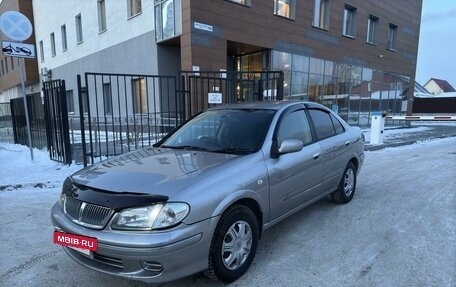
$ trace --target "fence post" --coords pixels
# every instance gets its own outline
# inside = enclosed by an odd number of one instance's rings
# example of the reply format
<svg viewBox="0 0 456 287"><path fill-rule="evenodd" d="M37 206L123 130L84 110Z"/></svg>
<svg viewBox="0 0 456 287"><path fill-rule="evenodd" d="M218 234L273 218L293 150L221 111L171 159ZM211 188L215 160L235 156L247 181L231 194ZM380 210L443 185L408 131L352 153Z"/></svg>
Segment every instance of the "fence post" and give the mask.
<svg viewBox="0 0 456 287"><path fill-rule="evenodd" d="M13 105L15 105L14 104L13 100L10 100L10 105L12 121L13 131L14 143L18 143L17 127L16 116L15 109Z"/></svg>
<svg viewBox="0 0 456 287"><path fill-rule="evenodd" d="M283 100L283 96L284 88L283 90L284 80L284 73L281 71L279 75L278 83L277 88L277 95L276 100Z"/></svg>
<svg viewBox="0 0 456 287"><path fill-rule="evenodd" d="M65 80L60 80L59 87L59 96L61 105L59 109L60 111L60 115L62 118L62 129L63 135L62 135L64 143L64 150L65 158L64 156L65 163L70 165L72 161L71 145L70 140L69 132L68 113L66 94L66 85Z"/></svg>
<svg viewBox="0 0 456 287"><path fill-rule="evenodd" d="M81 77L78 73L77 78L78 98L79 106L80 122L81 138L82 144L83 164L85 168L87 165L87 160L86 153L87 155L86 146L85 132L84 115L82 94Z"/></svg>
<svg viewBox="0 0 456 287"><path fill-rule="evenodd" d="M49 98L48 89L45 87L50 83L42 81L43 85L42 90L44 98L44 112L46 127L47 150L49 151L49 155L50 159L52 159L51 142L51 126L50 124L51 118L49 110Z"/></svg>
<svg viewBox="0 0 456 287"><path fill-rule="evenodd" d="M182 99L182 122L184 122L186 120L187 116L187 112L186 95L187 97L186 88L186 84L185 75L183 75L180 71L181 79L180 83L181 85L180 92Z"/></svg>

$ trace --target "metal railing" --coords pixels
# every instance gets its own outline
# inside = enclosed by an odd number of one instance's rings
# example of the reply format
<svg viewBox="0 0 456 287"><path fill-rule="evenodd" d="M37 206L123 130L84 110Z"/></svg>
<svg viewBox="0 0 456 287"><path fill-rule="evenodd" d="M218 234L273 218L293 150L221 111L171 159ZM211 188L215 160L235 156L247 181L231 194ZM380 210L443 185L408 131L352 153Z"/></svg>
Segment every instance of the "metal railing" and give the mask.
<svg viewBox="0 0 456 287"><path fill-rule="evenodd" d="M44 112L44 108L42 102L41 95L39 94L27 95L27 104L29 113L32 147L41 149L47 146L46 129L46 122ZM23 98L10 99L14 141L16 144L20 144L30 146L27 134L27 126Z"/></svg>
<svg viewBox="0 0 456 287"><path fill-rule="evenodd" d="M203 110L216 105L219 103L225 104L229 103L261 101L283 100L283 83L284 76L282 71L260 71L238 72L231 72L221 71L217 72L209 71L180 71L180 82L179 93L184 103L186 118L190 117L198 113ZM211 95L218 95L219 102L215 101L211 101Z"/></svg>
<svg viewBox="0 0 456 287"><path fill-rule="evenodd" d="M73 144L74 149L81 149L82 161L85 166L112 156L127 152L153 144L159 140L183 121L183 104L177 96L177 84L176 77L164 76L124 74L84 73L84 87L82 83L82 77L78 75L79 121L72 119L72 126L79 128L79 132L73 133L72 138L80 137L81 145Z"/></svg>

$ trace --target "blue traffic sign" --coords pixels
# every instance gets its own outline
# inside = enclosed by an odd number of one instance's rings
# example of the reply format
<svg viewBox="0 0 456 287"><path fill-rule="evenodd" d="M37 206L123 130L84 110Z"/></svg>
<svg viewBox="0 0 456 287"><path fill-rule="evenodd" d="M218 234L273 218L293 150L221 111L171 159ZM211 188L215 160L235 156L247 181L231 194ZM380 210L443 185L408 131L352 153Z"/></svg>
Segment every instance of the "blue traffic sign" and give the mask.
<svg viewBox="0 0 456 287"><path fill-rule="evenodd" d="M29 19L23 14L16 11L8 11L3 13L0 17L0 29L6 37L12 40L19 41L25 41L31 36L33 29L32 25Z"/></svg>

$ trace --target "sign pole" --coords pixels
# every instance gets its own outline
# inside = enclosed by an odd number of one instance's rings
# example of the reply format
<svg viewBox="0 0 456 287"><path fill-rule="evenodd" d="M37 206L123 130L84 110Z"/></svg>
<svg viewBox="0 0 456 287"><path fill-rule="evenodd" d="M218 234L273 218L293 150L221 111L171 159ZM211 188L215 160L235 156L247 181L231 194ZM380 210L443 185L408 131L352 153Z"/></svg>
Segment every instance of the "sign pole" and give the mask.
<svg viewBox="0 0 456 287"><path fill-rule="evenodd" d="M34 158L33 151L31 134L31 130L29 118L28 108L26 92L25 83L25 75L23 67L23 63L24 59L19 59L19 66L21 81L22 90L24 106L26 119L27 129L28 140L29 144L31 159L33 162Z"/></svg>
<svg viewBox="0 0 456 287"><path fill-rule="evenodd" d="M33 29L31 22L26 16L19 12L15 11L7 11L0 15L0 31L8 38L20 42L20 44L31 36ZM25 84L25 73L24 68L25 64L23 59L19 59L19 66L22 90L25 113L26 119L28 139L31 157L32 162L34 160L32 143L30 122L29 117ZM9 56L15 52L15 56L22 57L26 56L31 58L35 57L33 49L30 45L22 44L26 46L18 47L13 43L10 42L8 46L3 47L3 41L1 46L3 55Z"/></svg>

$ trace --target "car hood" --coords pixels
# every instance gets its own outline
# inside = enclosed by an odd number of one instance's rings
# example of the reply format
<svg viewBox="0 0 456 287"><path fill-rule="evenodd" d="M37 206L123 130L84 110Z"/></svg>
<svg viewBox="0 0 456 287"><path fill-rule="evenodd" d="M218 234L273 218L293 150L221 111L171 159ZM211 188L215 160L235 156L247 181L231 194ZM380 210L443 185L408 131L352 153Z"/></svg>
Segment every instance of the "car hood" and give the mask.
<svg viewBox="0 0 456 287"><path fill-rule="evenodd" d="M90 188L105 191L112 193L134 193L163 195L168 197L198 181L210 170L240 156L238 155L207 152L188 150L177 150L173 149L148 147L143 149L112 158L81 170L73 175L72 179L74 183Z"/></svg>

